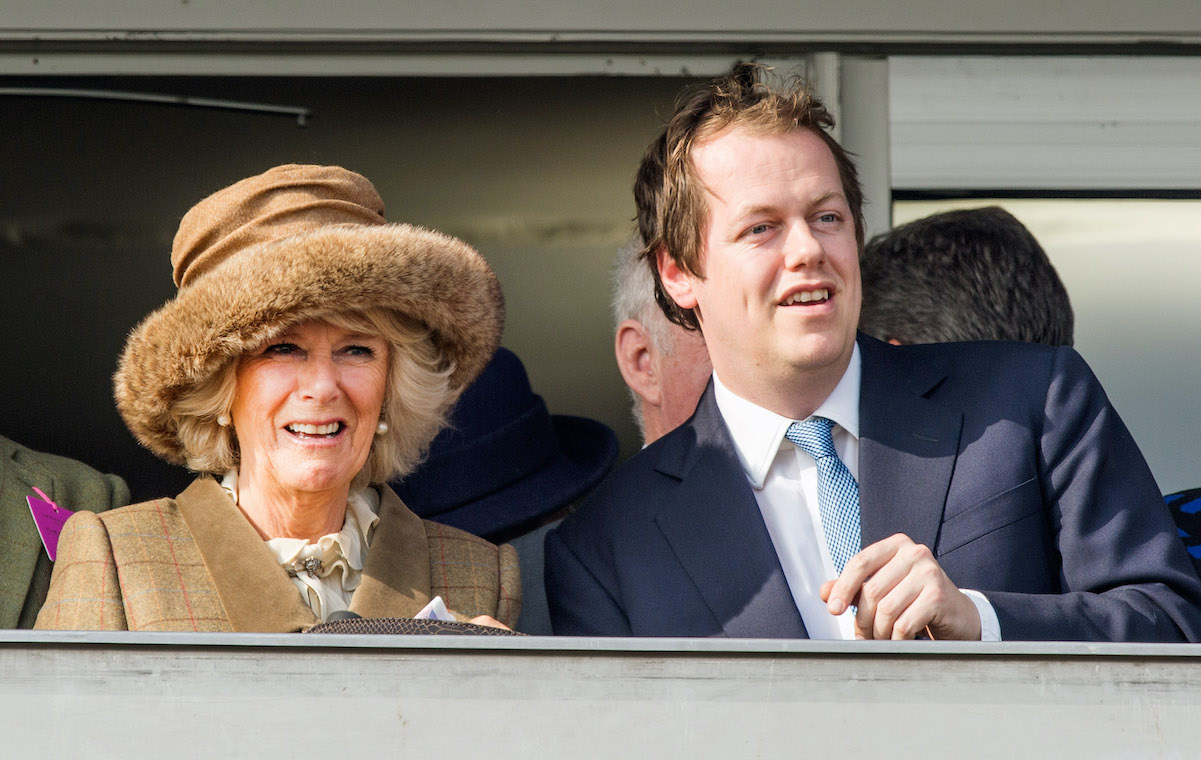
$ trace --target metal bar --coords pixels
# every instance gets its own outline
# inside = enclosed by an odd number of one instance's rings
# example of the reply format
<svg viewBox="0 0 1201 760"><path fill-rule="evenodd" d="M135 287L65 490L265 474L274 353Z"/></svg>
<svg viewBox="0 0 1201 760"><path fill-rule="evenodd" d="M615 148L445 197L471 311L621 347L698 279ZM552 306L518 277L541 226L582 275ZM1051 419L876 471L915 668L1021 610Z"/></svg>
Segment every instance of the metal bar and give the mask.
<svg viewBox="0 0 1201 760"><path fill-rule="evenodd" d="M287 30L265 29L159 30L101 29L88 30L0 28L0 42L21 42L51 45L66 43L103 43L111 46L123 43L298 43L302 44L363 43L462 45L483 44L498 46L550 46L566 50L578 46L650 45L727 46L808 46L834 44L957 44L1122 45L1152 43L1197 44L1201 39L1201 28L1083 31L1072 29L1040 30L884 28L861 26L852 28L701 30L677 29L651 30L576 30L560 29L532 30L454 29L345 29Z"/></svg>
<svg viewBox="0 0 1201 760"><path fill-rule="evenodd" d="M168 45L151 51L95 50L60 50L44 49L18 51L0 45L0 74L38 75L229 76L267 77L272 76L311 77L374 76L555 76L590 75L613 76L714 76L728 69L734 61L754 57L748 53L670 54L466 52L383 52L357 49L319 52L279 51L265 47L253 52L221 50L185 51Z"/></svg>
<svg viewBox="0 0 1201 760"><path fill-rule="evenodd" d="M0 630L0 650L25 647L97 646L116 647L194 647L208 649L301 649L480 650L617 655L634 653L692 655L769 655L907 657L1031 658L1094 657L1141 660L1167 658L1187 658L1201 664L1201 644L1081 642L1010 642L994 643L939 641L838 641L778 639L618 638L512 636L506 637L334 635L326 634L190 633Z"/></svg>
<svg viewBox="0 0 1201 760"><path fill-rule="evenodd" d="M254 113L294 116L298 126L305 126L312 113L310 109L302 107L286 106L177 95L108 90L32 87L0 87L0 96L55 97L153 103Z"/></svg>

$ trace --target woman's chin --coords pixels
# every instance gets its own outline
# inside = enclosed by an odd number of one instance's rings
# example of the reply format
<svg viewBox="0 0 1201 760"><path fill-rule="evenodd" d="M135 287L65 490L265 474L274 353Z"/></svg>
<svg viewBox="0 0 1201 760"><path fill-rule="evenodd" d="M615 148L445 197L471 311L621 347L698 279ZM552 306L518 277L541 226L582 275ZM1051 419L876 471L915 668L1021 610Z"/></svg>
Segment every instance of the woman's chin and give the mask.
<svg viewBox="0 0 1201 760"><path fill-rule="evenodd" d="M284 493L290 493L298 496L304 495L347 491L358 469L352 471L347 468L301 468L295 471L280 473L273 481L273 488Z"/></svg>

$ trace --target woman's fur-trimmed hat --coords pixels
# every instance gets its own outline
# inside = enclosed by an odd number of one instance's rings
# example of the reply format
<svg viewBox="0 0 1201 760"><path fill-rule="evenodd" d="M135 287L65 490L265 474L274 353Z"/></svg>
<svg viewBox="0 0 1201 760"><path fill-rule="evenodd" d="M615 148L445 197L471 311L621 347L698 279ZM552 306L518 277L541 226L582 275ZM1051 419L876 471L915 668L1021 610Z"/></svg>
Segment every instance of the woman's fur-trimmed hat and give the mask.
<svg viewBox="0 0 1201 760"><path fill-rule="evenodd" d="M179 294L145 318L130 335L114 376L115 396L119 412L138 440L167 462L186 463L172 410L180 396L207 380L227 364L292 324L332 313L380 308L393 310L430 328L436 347L454 367L450 380L451 390L461 390L477 376L497 349L504 316L503 298L494 272L478 253L462 241L425 228L385 222L382 201L368 179L340 167L285 165L243 180L204 199L185 214L173 244L172 263Z"/></svg>

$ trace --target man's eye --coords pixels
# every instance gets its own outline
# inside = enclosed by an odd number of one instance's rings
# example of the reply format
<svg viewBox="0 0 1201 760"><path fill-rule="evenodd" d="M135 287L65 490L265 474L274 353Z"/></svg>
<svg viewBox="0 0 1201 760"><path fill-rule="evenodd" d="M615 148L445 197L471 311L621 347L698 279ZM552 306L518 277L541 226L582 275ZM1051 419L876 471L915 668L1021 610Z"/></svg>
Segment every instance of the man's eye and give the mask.
<svg viewBox="0 0 1201 760"><path fill-rule="evenodd" d="M839 216L835 213L831 212L823 214L818 217L819 222L830 224L839 222Z"/></svg>
<svg viewBox="0 0 1201 760"><path fill-rule="evenodd" d="M761 235L766 233L769 229L769 225L765 223L761 223L753 226L749 228L748 233L752 235Z"/></svg>

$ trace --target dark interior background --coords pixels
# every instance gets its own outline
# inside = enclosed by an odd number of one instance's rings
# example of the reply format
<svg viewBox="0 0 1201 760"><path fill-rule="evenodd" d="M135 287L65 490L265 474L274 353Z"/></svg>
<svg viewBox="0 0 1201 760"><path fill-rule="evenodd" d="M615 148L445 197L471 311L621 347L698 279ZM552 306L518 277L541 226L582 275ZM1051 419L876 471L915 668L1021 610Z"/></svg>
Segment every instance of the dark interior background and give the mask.
<svg viewBox="0 0 1201 760"><path fill-rule="evenodd" d="M626 455L638 448L624 386L613 362L609 302L609 273L615 252L633 230L632 178L641 152L656 132L685 80L673 78L572 77L522 78L359 78L5 77L3 85L145 92L306 107L314 113L303 128L293 117L195 107L56 97L0 96L0 287L6 325L0 373L0 433L37 449L70 456L127 478L136 500L174 494L191 479L184 470L162 463L140 447L122 425L111 399L111 375L128 331L147 313L174 295L168 255L178 219L200 198L239 179L284 162L339 164L363 173L377 184L391 220L418 223L460 236L478 248L497 270L507 299L508 318L503 343L523 357L533 385L553 412L598 418L617 430Z"/></svg>

